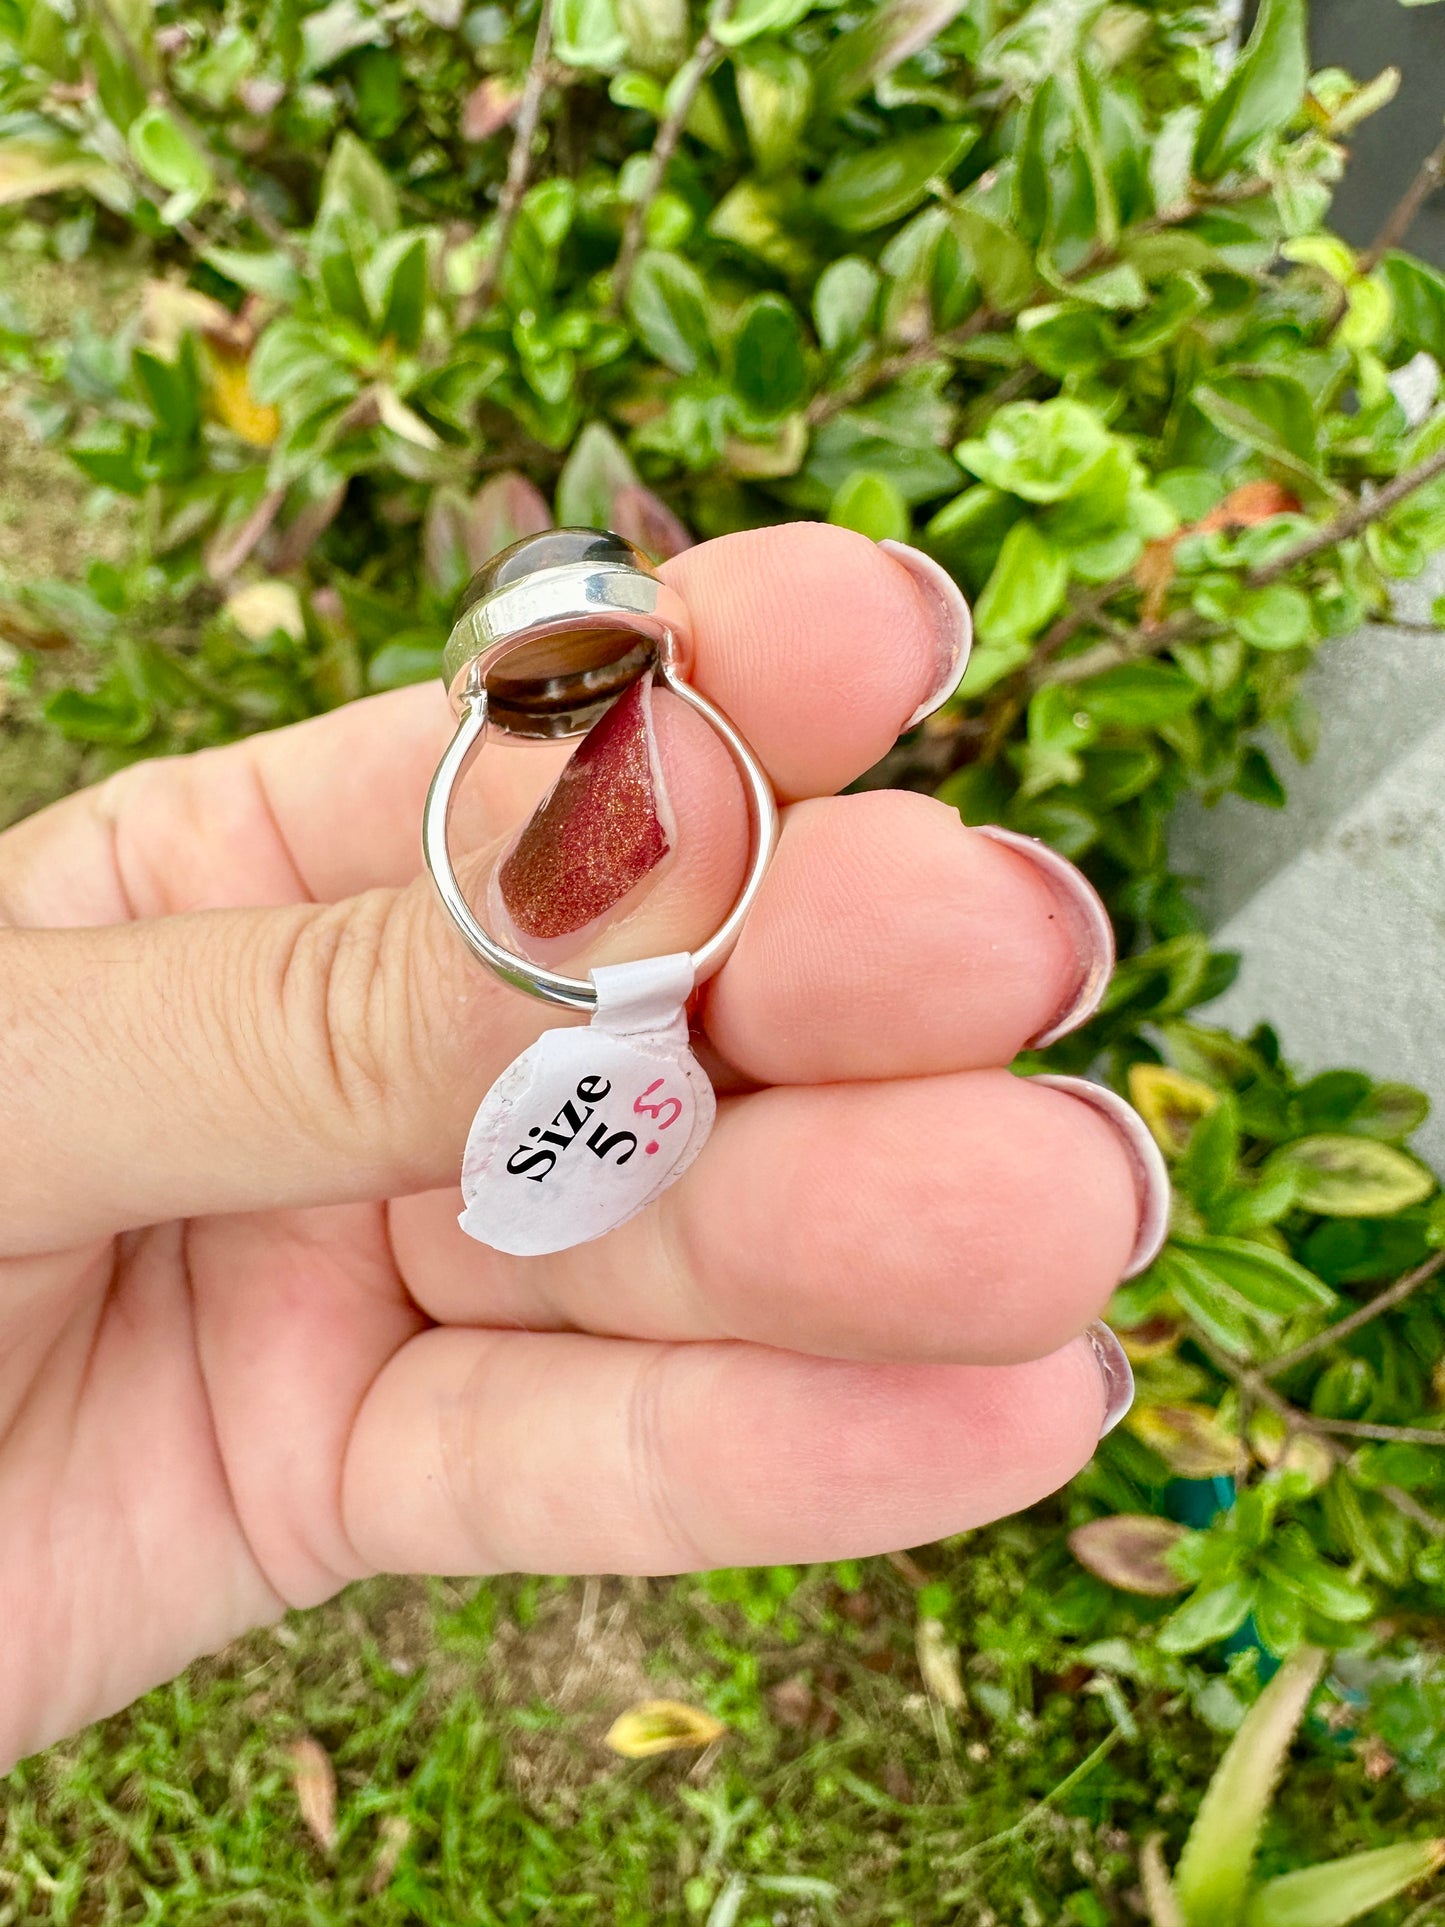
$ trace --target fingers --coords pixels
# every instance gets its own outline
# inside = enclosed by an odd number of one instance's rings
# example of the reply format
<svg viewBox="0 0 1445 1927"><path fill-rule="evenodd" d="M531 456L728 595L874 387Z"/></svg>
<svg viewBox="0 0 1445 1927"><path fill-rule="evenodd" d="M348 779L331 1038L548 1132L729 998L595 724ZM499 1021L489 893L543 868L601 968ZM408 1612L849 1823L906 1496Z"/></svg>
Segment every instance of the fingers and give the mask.
<svg viewBox="0 0 1445 1927"><path fill-rule="evenodd" d="M386 1571L674 1572L724 1566L838 1559L926 1542L1017 1510L1060 1486L1089 1459L1106 1418L1106 1392L1092 1346L1085 1339L1033 1364L994 1368L851 1365L731 1344L668 1346L578 1336L436 1330L412 1341L387 1365L360 1409L345 1462L341 1499L347 1533L363 1564Z"/></svg>
<svg viewBox="0 0 1445 1927"><path fill-rule="evenodd" d="M952 807L905 792L875 791L849 797L812 800L789 809L771 873L728 967L707 990L706 1023L711 1042L734 1067L758 1083L801 1083L904 1076L1006 1064L1028 1043L1044 1043L1083 1022L1096 1009L1112 967L1113 945L1106 911L1080 872L1031 840L964 828Z"/></svg>
<svg viewBox="0 0 1445 1927"><path fill-rule="evenodd" d="M697 684L737 725L763 762L781 799L831 794L874 765L956 669L968 616L961 600L949 602L899 559L856 533L822 524L790 524L724 536L672 558L661 572L686 600L693 619Z"/></svg>
<svg viewBox="0 0 1445 1927"><path fill-rule="evenodd" d="M1152 1212L1153 1178L1141 1183L1118 1127L1072 1094L994 1071L881 1084L765 1091L724 1105L705 1155L653 1210L604 1239L559 1255L545 1267L480 1251L455 1225L455 1201L444 1192L392 1206L392 1248L412 1296L434 1319L453 1324L565 1326L675 1340L730 1338L834 1357L1003 1363L1039 1357L1064 1344L1100 1313L1135 1253L1141 1225Z"/></svg>
<svg viewBox="0 0 1445 1927"><path fill-rule="evenodd" d="M420 872L419 819L428 783L454 723L439 682L355 703L312 721L196 755L139 764L31 819L0 839L0 923L72 928L206 908L332 900L379 885L401 885ZM854 533L804 524L728 537L685 553L663 571L693 606L696 635L695 680L750 736L783 796L825 793L850 781L879 758L936 685L940 664L960 651L958 611L896 558ZM564 750L489 748L461 805L459 843L470 848L523 819L561 767Z"/></svg>

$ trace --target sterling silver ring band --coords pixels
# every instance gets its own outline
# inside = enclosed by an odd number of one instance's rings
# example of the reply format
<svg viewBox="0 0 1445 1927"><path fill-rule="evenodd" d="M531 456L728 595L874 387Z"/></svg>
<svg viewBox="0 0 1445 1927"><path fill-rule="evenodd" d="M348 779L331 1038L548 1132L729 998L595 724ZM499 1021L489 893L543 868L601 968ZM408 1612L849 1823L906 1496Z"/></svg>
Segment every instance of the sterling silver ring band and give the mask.
<svg viewBox="0 0 1445 1927"><path fill-rule="evenodd" d="M430 784L423 820L423 854L443 904L471 953L509 985L548 1003L579 1011L593 1011L598 997L592 981L548 970L500 944L483 926L462 891L451 857L449 832L457 789L486 742L489 725L513 740L549 740L580 735L630 683L652 668L665 687L705 719L728 749L742 779L751 823L749 870L739 895L717 930L691 955L697 983L714 974L729 955L759 892L779 834L778 810L767 776L744 739L726 717L685 679L691 653L686 609L640 558L637 563L571 563L544 568L485 593L462 613L447 645L444 660L448 691L460 722Z"/></svg>

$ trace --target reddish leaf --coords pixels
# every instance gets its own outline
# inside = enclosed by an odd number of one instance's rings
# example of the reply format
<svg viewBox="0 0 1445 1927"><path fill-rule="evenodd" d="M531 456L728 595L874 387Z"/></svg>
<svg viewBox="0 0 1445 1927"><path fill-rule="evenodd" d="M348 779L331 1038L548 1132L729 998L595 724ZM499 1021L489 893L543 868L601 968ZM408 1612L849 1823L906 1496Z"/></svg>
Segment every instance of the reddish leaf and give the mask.
<svg viewBox="0 0 1445 1927"><path fill-rule="evenodd" d="M463 108L461 130L463 139L469 142L483 142L511 123L521 100L521 88L494 76L483 80L468 94Z"/></svg>
<svg viewBox="0 0 1445 1927"><path fill-rule="evenodd" d="M617 488L612 499L610 522L612 529L634 543L657 563L694 546L694 539L682 523L660 498L640 483L629 483Z"/></svg>
<svg viewBox="0 0 1445 1927"><path fill-rule="evenodd" d="M1260 480L1244 484L1234 490L1194 527L1198 531L1249 527L1283 514L1298 512L1302 505L1298 497L1275 481Z"/></svg>
<svg viewBox="0 0 1445 1927"><path fill-rule="evenodd" d="M1068 1537L1069 1547L1081 1565L1108 1584L1127 1592L1164 1597L1187 1590L1189 1582L1178 1577L1167 1564L1165 1554L1188 1533L1185 1527L1167 1519L1150 1516L1124 1514L1095 1519L1075 1529Z"/></svg>
<svg viewBox="0 0 1445 1927"><path fill-rule="evenodd" d="M470 567L475 571L501 551L524 537L548 531L554 523L544 496L522 473L508 470L493 476L473 497L465 536Z"/></svg>

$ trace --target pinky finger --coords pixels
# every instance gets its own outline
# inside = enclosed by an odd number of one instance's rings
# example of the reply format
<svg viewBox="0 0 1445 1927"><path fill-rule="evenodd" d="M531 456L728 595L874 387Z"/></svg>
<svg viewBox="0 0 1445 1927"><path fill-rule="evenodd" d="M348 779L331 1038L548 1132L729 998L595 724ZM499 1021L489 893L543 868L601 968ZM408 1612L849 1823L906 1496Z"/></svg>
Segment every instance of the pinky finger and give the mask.
<svg viewBox="0 0 1445 1927"><path fill-rule="evenodd" d="M726 1566L833 1560L927 1542L1017 1510L1058 1488L1085 1463L1112 1417L1108 1368L1088 1334L1043 1360L1009 1366L873 1365L824 1360L738 1343L661 1344L578 1335L440 1328L411 1340L382 1371L358 1414L347 1454L342 1493L345 1525L359 1559L372 1570L482 1573L513 1570L661 1574Z"/></svg>

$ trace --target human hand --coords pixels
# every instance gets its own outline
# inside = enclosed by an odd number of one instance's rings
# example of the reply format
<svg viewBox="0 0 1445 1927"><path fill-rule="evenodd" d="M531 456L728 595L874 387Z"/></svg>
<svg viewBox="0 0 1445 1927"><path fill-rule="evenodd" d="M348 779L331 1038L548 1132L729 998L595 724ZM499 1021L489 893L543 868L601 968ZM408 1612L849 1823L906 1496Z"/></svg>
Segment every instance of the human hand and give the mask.
<svg viewBox="0 0 1445 1927"><path fill-rule="evenodd" d="M545 1259L503 1258L459 1232L456 1174L470 1115L498 1071L556 1015L504 988L469 958L419 871L421 799L452 722L440 687L413 688L222 750L134 767L0 837L0 996L7 1050L0 1102L0 1767L128 1700L239 1633L377 1570L670 1572L707 1566L832 1559L926 1541L1024 1506L1073 1475L1128 1395L1123 1355L1085 1327L1162 1234L1163 1171L1124 1107L1005 1070L1025 1042L1088 1014L1109 969L1103 911L1068 865L962 826L950 808L911 794L832 795L877 760L949 676L957 609L924 559L814 524L726 537L666 565L696 621L695 683L743 729L787 805L780 849L737 951L704 992L702 1022L727 1097L699 1163L648 1212L603 1240ZM567 968L685 947L721 919L746 866L746 812L727 753L693 713L658 691L649 755L642 704L603 720L562 803L534 821L497 879L498 825L520 823L564 760L548 749L487 752L457 843L477 849L472 890Z"/></svg>

